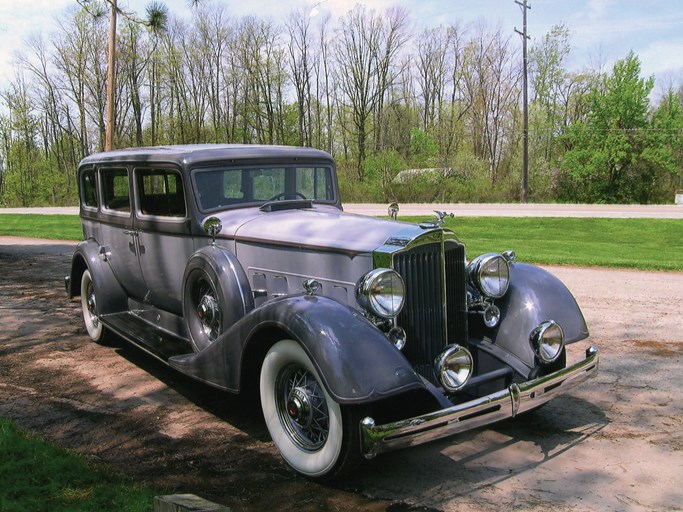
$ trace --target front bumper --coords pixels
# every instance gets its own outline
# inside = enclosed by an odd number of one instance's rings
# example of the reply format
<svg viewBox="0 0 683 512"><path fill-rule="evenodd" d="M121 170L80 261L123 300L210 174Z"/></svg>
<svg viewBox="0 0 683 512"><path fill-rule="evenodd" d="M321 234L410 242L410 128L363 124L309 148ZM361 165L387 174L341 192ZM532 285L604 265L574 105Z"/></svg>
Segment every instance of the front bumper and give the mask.
<svg viewBox="0 0 683 512"><path fill-rule="evenodd" d="M506 419L535 408L547 402L597 374L599 363L598 349L591 346L586 351L586 359L571 366L548 375L520 384L513 384L506 389L468 402L413 418L382 425L376 425L374 420L368 416L361 423L361 451L366 458L372 458L381 453L424 443Z"/></svg>

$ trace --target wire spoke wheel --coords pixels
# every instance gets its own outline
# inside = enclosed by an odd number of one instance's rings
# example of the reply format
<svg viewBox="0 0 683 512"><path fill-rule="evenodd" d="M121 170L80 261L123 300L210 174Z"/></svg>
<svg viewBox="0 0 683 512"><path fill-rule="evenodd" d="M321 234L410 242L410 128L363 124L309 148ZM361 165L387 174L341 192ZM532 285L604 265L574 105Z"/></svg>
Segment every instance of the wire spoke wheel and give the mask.
<svg viewBox="0 0 683 512"><path fill-rule="evenodd" d="M265 422L273 441L286 463L296 471L310 478L324 480L346 475L361 462L359 427L361 409L345 407L336 402L325 388L324 383L311 359L299 343L289 338L273 344L262 362L260 381L260 396Z"/></svg>
<svg viewBox="0 0 683 512"><path fill-rule="evenodd" d="M276 404L278 415L282 424L297 445L305 450L314 451L323 446L329 436L329 413L324 392L317 380L308 370L295 364L284 367L276 379Z"/></svg>

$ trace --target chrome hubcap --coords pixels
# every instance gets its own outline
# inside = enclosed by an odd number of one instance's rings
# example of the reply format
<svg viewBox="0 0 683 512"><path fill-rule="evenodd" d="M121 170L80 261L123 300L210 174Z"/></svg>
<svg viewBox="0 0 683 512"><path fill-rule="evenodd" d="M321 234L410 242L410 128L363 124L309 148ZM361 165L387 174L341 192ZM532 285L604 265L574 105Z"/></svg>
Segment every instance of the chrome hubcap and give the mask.
<svg viewBox="0 0 683 512"><path fill-rule="evenodd" d="M315 451L324 445L329 433L329 413L323 390L313 375L307 370L297 365L291 365L281 370L276 383L276 395L278 414L285 429L298 446L308 451Z"/></svg>
<svg viewBox="0 0 683 512"><path fill-rule="evenodd" d="M309 428L312 422L313 416L311 410L310 401L305 389L301 388L294 388L290 394L287 404L287 411L291 419L297 423L301 428Z"/></svg>
<svg viewBox="0 0 683 512"><path fill-rule="evenodd" d="M221 319L220 306L210 285L205 281L201 281L198 288L196 313L199 320L201 330L208 339L212 342L216 340L220 333Z"/></svg>
<svg viewBox="0 0 683 512"><path fill-rule="evenodd" d="M86 304L89 316L92 323L95 328L98 328L99 320L96 314L96 300L93 285L91 281L88 285Z"/></svg>

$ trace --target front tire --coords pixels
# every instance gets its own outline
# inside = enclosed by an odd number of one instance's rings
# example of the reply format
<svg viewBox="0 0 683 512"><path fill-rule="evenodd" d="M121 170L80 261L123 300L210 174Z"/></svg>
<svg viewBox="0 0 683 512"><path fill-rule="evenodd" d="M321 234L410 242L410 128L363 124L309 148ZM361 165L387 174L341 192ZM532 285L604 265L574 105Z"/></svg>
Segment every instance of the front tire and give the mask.
<svg viewBox="0 0 683 512"><path fill-rule="evenodd" d="M109 331L102 323L97 313L97 301L94 283L89 269L85 269L81 279L81 298L82 312L85 326L89 336L94 341L101 344L106 344L109 339Z"/></svg>
<svg viewBox="0 0 683 512"><path fill-rule="evenodd" d="M310 478L323 480L343 476L361 462L359 435L360 414L352 409L343 407L332 399L322 384L320 377L309 357L299 344L292 340L282 340L274 345L268 352L263 362L260 377L260 393L264 418L272 439L286 463L296 471Z"/></svg>

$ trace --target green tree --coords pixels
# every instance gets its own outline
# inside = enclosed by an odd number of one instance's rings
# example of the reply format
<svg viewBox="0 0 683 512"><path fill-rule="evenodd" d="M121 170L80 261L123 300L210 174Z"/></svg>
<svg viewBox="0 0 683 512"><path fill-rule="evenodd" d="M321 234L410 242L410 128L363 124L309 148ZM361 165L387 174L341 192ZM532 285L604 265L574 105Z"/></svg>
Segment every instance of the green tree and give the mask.
<svg viewBox="0 0 683 512"><path fill-rule="evenodd" d="M681 105L682 99L672 87L662 98L658 107L653 113L651 121L651 128L649 132L649 142L645 150L645 156L652 165L658 167L661 172L661 177L659 190L660 196L655 199L664 202L670 201L676 190L683 188L683 109Z"/></svg>
<svg viewBox="0 0 683 512"><path fill-rule="evenodd" d="M649 120L648 116L649 96L654 84L653 77L645 79L640 77L641 66L638 58L632 51L626 58L616 62L611 74L599 77L592 85L588 96L589 112L585 121L574 122L565 136L569 147L562 162L564 199L586 202L621 203L650 202L653 198L653 185L660 168L652 161L648 136Z"/></svg>

